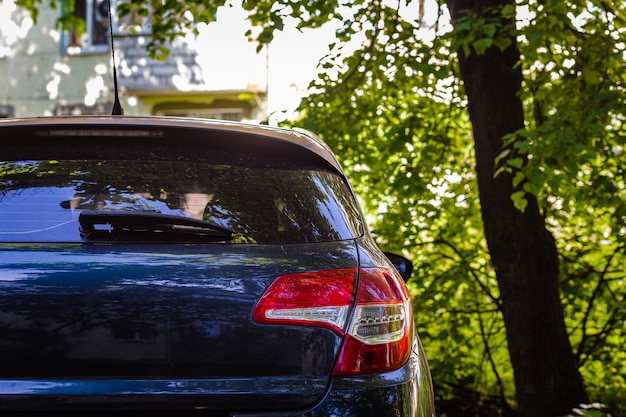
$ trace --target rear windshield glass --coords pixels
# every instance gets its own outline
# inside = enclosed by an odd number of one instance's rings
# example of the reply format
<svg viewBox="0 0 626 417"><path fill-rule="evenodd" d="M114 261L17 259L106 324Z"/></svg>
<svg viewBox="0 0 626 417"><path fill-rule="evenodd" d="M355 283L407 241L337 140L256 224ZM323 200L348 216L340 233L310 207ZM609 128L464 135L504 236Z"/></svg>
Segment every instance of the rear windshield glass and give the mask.
<svg viewBox="0 0 626 417"><path fill-rule="evenodd" d="M353 196L341 176L324 170L286 168L274 169L267 166L239 166L203 162L79 160L0 161L0 242L82 242L78 219L82 211L96 211L158 213L207 221L233 231L234 242L251 243L291 243L318 242L351 239L360 234L359 216ZM155 243L159 239L155 232Z"/></svg>

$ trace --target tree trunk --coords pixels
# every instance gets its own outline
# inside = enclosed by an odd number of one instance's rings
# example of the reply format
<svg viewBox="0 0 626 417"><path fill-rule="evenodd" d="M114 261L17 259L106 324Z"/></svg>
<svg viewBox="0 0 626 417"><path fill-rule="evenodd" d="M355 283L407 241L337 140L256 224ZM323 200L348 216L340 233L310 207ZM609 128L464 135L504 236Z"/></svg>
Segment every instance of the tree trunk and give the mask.
<svg viewBox="0 0 626 417"><path fill-rule="evenodd" d="M520 57L514 37L512 46L503 51L493 46L482 55L472 54L465 56L459 51L460 70L468 99L468 106L474 134L478 185L486 239L497 276L510 355L514 372L518 417L558 416L568 414L573 407L587 401L587 396L567 334L558 285L559 263L557 249L552 235L547 230L536 201L532 196L528 196L528 205L523 213L513 206L511 195L515 190L509 174L494 176L495 159L503 149L502 136L524 128L524 115L521 101L518 96L522 79L521 70L515 66ZM446 0L454 22L468 10L480 14L492 6L515 5L515 0Z"/></svg>

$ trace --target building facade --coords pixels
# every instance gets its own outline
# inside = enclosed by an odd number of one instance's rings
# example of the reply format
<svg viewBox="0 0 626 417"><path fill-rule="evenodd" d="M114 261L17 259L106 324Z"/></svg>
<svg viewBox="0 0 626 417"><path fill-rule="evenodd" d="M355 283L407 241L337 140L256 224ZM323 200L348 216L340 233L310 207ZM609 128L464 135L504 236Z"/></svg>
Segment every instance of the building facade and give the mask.
<svg viewBox="0 0 626 417"><path fill-rule="evenodd" d="M256 45L248 42L244 34L248 28L243 14L235 10L226 10L230 15L218 16L218 22L207 25L199 25L199 34L181 37L169 46L170 53L166 60L150 59L146 49L150 33L149 21L144 22L140 16L131 16L124 22L113 19L115 62L121 101L125 114L148 115L188 116L232 120L265 120L268 116L268 51L256 52ZM110 114L114 97L110 33L106 0L76 0L75 14L85 21L84 31L61 31L55 26L60 13L42 2L36 25L25 10L17 8L11 0L3 0L0 4L0 75L3 81L0 91L0 117L16 117L91 114Z"/></svg>

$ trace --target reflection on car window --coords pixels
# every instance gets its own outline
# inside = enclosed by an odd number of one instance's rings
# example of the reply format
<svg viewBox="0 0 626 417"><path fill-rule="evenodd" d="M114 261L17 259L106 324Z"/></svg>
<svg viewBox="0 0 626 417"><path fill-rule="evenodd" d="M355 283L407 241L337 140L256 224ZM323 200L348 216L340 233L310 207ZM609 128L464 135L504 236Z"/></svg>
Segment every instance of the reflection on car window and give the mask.
<svg viewBox="0 0 626 417"><path fill-rule="evenodd" d="M0 242L73 242L80 241L77 219L82 210L101 210L153 212L210 221L233 230L248 242L267 243L291 243L328 241L354 238L359 232L358 217L353 196L340 176L326 171L257 168L258 167L162 161L16 161L0 162Z"/></svg>

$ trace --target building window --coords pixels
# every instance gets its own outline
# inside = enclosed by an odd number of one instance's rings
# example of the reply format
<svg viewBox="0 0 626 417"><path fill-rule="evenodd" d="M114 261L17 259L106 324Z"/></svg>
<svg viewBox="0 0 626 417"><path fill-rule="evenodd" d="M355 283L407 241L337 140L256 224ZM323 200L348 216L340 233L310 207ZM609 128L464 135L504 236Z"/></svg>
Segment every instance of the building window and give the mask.
<svg viewBox="0 0 626 417"><path fill-rule="evenodd" d="M64 53L69 54L104 53L108 51L109 43L109 32L108 0L75 0L73 16L81 19L81 23L67 31L63 33L62 48ZM115 35L151 34L151 12L145 7L138 11L133 9L123 18L118 17L117 9L124 7L129 8L130 6L117 0L111 0L111 9L113 25L113 31Z"/></svg>
<svg viewBox="0 0 626 417"><path fill-rule="evenodd" d="M0 118L9 118L14 117L14 110L13 106L9 105L0 105Z"/></svg>
<svg viewBox="0 0 626 417"><path fill-rule="evenodd" d="M131 9L129 5L124 3L119 3L116 10L112 10L113 16L113 28L115 34L151 34L151 20L152 14L149 9L145 8L139 11L135 9ZM126 16L122 17L117 16L122 6L130 9ZM114 0L112 4L116 3Z"/></svg>
<svg viewBox="0 0 626 417"><path fill-rule="evenodd" d="M250 102L243 101L232 98L207 98L205 102L194 102L176 101L160 103L155 105L152 110L152 114L160 116L187 117L209 119L213 119L233 121L240 121L250 119L253 107Z"/></svg>
<svg viewBox="0 0 626 417"><path fill-rule="evenodd" d="M74 16L81 19L84 23L71 28L69 31L64 33L63 40L63 45L64 52L69 54L90 53L102 53L108 51L108 33L109 29L108 8L107 0L75 0L74 11Z"/></svg>
<svg viewBox="0 0 626 417"><path fill-rule="evenodd" d="M113 106L113 102L108 102L106 103L99 103L92 106L88 106L83 104L63 105L57 105L54 109L53 114L57 116L80 115L105 115L110 114Z"/></svg>
<svg viewBox="0 0 626 417"><path fill-rule="evenodd" d="M245 115L243 108L217 108L195 109L186 109L183 108L179 109L172 109L155 111L157 115L162 116L188 117L209 119L213 119L233 121L240 121L244 119Z"/></svg>

